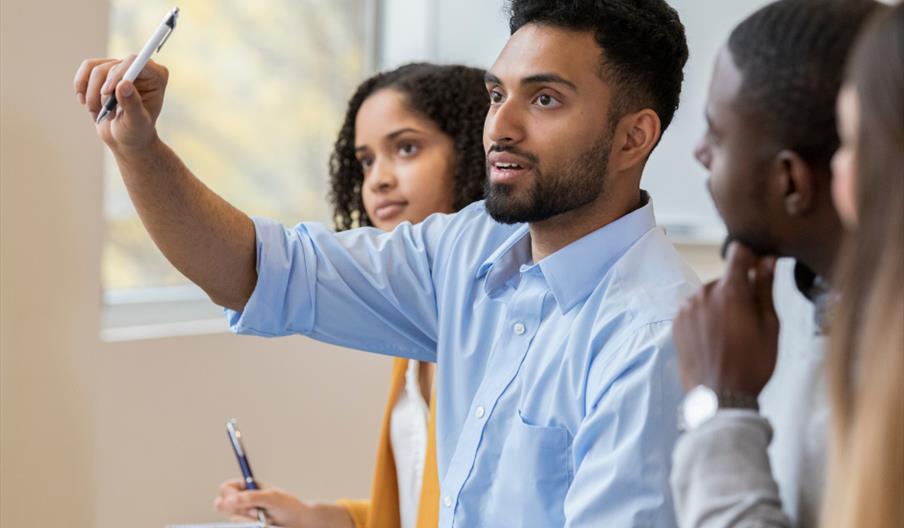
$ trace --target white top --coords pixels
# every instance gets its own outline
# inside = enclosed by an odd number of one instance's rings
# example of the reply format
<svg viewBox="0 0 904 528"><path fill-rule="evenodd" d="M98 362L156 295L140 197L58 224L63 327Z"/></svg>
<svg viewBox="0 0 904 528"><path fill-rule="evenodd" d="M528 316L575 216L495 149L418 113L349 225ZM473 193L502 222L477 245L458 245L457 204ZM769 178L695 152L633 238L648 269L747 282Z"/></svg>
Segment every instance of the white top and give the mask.
<svg viewBox="0 0 904 528"><path fill-rule="evenodd" d="M794 260L780 259L775 276L774 301L781 325L778 359L775 372L759 397L761 414L769 421L775 432L769 448L769 454L773 475L778 485L783 508L795 526L799 528L817 527L821 509L827 456L826 447L830 416L824 361L829 338L822 333L817 321L816 307L799 290L794 279Z"/></svg>
<svg viewBox="0 0 904 528"><path fill-rule="evenodd" d="M392 411L390 421L390 442L395 462L398 485L401 528L415 528L417 519L421 488L423 477L426 452L427 436L428 404L423 397L419 382L419 362L410 359L405 377L405 385Z"/></svg>

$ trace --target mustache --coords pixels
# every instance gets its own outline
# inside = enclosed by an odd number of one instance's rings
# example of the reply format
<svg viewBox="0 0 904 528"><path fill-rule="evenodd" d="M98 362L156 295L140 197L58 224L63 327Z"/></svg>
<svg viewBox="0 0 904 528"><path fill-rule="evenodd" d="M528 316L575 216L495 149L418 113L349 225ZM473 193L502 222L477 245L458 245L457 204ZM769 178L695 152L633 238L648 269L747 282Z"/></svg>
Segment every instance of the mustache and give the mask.
<svg viewBox="0 0 904 528"><path fill-rule="evenodd" d="M505 145L493 144L487 152L487 156L492 153L497 152L501 153L505 152L513 154L523 158L536 166L539 160L537 156L531 153L511 146Z"/></svg>

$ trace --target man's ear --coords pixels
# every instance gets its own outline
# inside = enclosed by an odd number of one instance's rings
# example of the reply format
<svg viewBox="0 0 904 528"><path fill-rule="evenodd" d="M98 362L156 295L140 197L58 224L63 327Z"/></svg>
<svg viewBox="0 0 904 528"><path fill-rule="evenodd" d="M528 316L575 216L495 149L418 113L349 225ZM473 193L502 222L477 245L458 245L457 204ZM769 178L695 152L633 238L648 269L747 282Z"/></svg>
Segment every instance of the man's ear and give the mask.
<svg viewBox="0 0 904 528"><path fill-rule="evenodd" d="M798 216L806 213L812 208L815 201L816 188L815 175L811 167L797 152L790 150L782 150L776 155L775 162L776 175L778 179L778 188L781 193L785 213L790 216Z"/></svg>
<svg viewBox="0 0 904 528"><path fill-rule="evenodd" d="M626 170L644 162L658 142L661 135L661 122L658 115L651 109L645 109L623 116L617 125L614 137L615 144L611 154L613 158L611 165L616 171Z"/></svg>

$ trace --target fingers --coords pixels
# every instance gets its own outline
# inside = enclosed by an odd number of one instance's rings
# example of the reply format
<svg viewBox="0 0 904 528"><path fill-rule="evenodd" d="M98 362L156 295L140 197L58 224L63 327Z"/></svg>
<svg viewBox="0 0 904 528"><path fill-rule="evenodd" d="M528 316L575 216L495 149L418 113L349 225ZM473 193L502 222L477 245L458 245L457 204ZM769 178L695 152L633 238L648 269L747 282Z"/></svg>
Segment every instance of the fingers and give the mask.
<svg viewBox="0 0 904 528"><path fill-rule="evenodd" d="M758 304L760 308L761 314L776 318L773 299L774 270L776 261L774 257L762 257L757 264L755 279L755 291Z"/></svg>
<svg viewBox="0 0 904 528"><path fill-rule="evenodd" d="M250 510L256 508L263 508L265 509L279 506L279 497L277 493L271 490L252 490L250 491L243 491L224 498L224 503L230 511L235 511Z"/></svg>
<svg viewBox="0 0 904 528"><path fill-rule="evenodd" d="M128 69L135 60L137 56L135 55L131 55L116 64L108 70L106 78L100 90L104 99L108 96L113 93L116 86L123 78Z"/></svg>
<svg viewBox="0 0 904 528"><path fill-rule="evenodd" d="M96 58L94 59L88 59L82 62L77 70L73 81L74 89L80 103L84 105L87 91L89 78L94 69L101 64L117 61L115 59L103 58Z"/></svg>
<svg viewBox="0 0 904 528"><path fill-rule="evenodd" d="M88 72L85 93L85 104L88 110L93 115L100 111L102 104L102 99L101 88L107 77L109 70L116 65L119 61L108 61L96 65Z"/></svg>
<svg viewBox="0 0 904 528"><path fill-rule="evenodd" d="M220 484L219 488L219 492L220 496L225 496L237 493L244 490L244 483L242 479L236 478L234 479L230 479Z"/></svg>
<svg viewBox="0 0 904 528"><path fill-rule="evenodd" d="M730 284L736 286L746 285L749 284L749 270L755 266L756 258L752 251L745 245L737 241L733 241L729 244L727 259L727 269L722 281L723 284Z"/></svg>
<svg viewBox="0 0 904 528"><path fill-rule="evenodd" d="M215 511L225 513L230 515L230 520L236 522L236 521L240 522L257 521L257 508L246 509L238 508L222 497L217 497L214 501L214 507Z"/></svg>

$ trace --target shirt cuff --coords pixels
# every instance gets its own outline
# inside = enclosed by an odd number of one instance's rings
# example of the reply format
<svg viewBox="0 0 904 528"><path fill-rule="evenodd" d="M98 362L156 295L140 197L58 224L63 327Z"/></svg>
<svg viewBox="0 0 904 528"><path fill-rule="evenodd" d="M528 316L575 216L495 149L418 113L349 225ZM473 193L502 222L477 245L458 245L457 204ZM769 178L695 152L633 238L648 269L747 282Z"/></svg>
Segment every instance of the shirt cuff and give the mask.
<svg viewBox="0 0 904 528"><path fill-rule="evenodd" d="M271 337L310 332L314 323L314 289L316 285L316 262L313 247L302 224L290 231L274 220L252 216L256 237L256 260L257 280L254 291L241 312L224 309L230 329L237 334Z"/></svg>

